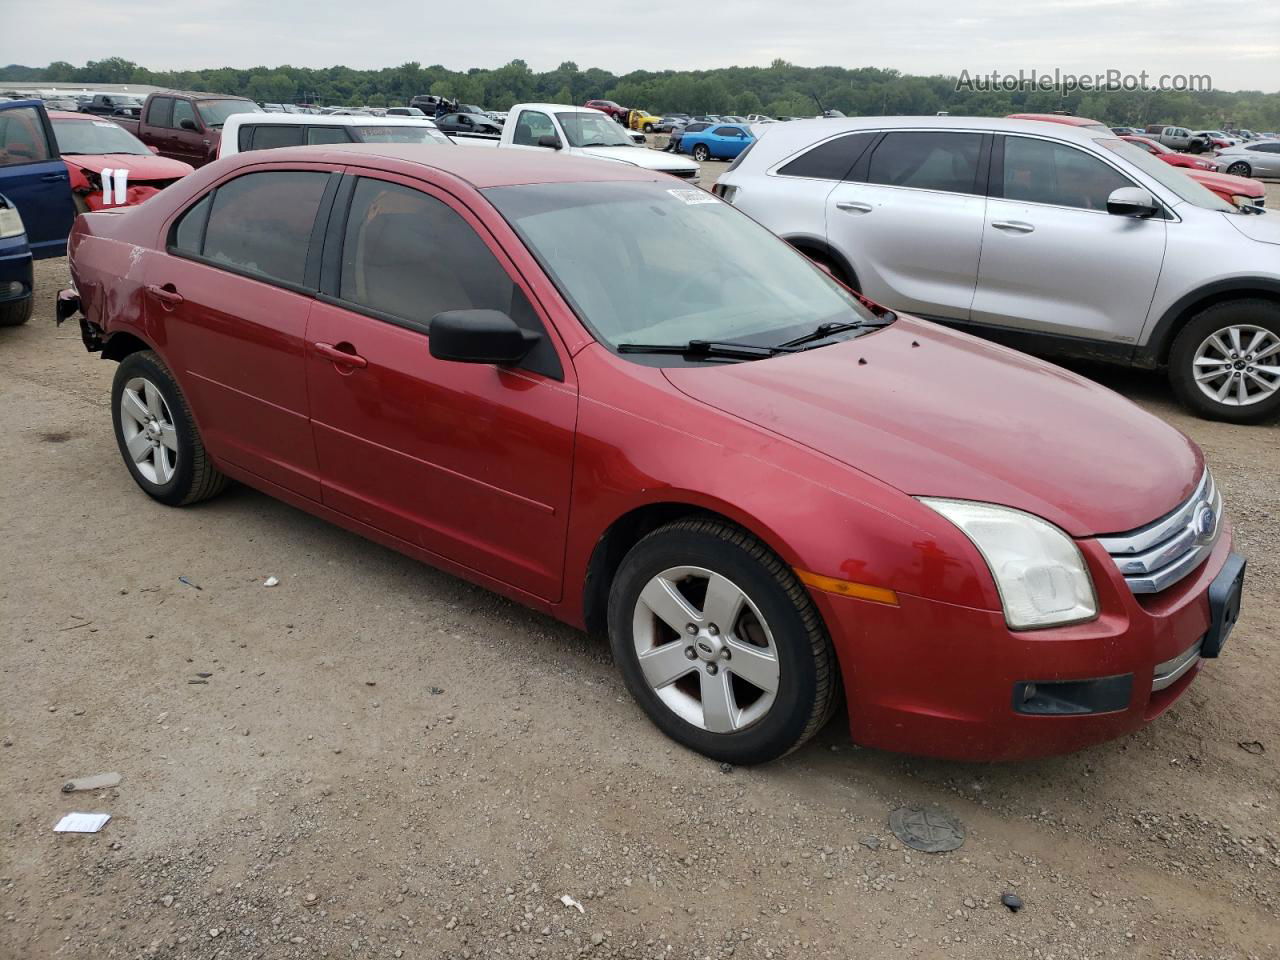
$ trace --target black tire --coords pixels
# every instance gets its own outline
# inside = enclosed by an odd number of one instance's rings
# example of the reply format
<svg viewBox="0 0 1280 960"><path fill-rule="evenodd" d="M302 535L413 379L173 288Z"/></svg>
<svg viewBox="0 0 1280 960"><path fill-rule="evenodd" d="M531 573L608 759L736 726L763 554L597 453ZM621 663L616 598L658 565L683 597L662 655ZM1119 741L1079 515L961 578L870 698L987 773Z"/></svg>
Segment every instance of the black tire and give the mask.
<svg viewBox="0 0 1280 960"><path fill-rule="evenodd" d="M797 250L814 263L825 267L835 279L851 289L857 290L854 282L841 265L831 257L818 251L797 247Z"/></svg>
<svg viewBox="0 0 1280 960"><path fill-rule="evenodd" d="M153 499L170 506L185 506L213 497L225 488L228 479L213 465L204 447L187 401L166 364L155 352L147 350L129 354L118 366L113 382L111 403L113 427L122 458L138 486ZM177 450L172 476L164 483L155 482L142 473L129 452L122 422L121 402L127 384L136 378L144 378L158 389L174 428Z"/></svg>
<svg viewBox="0 0 1280 960"><path fill-rule="evenodd" d="M1249 424L1261 422L1280 414L1280 390L1256 402L1243 406L1221 402L1205 394L1195 380L1195 355L1198 348L1214 333L1236 325L1261 328L1280 338L1280 303L1259 299L1241 299L1222 302L1207 308L1190 319L1177 335L1170 352L1168 375L1175 394L1185 406L1201 417L1237 424ZM1268 366L1280 366L1280 352L1265 359Z"/></svg>
<svg viewBox="0 0 1280 960"><path fill-rule="evenodd" d="M645 536L625 557L611 586L608 609L610 644L628 689L658 728L677 742L716 760L745 765L768 762L793 751L819 731L830 718L838 699L839 686L834 652L819 613L790 568L762 542L740 528L713 519L688 519L669 524ZM714 733L681 717L661 699L645 678L634 641L633 620L642 589L662 571L679 566L699 566L728 578L744 592L769 626L779 664L775 700L760 719L733 732ZM711 672L708 664L697 662L688 676L702 681L701 671Z"/></svg>
<svg viewBox="0 0 1280 960"><path fill-rule="evenodd" d="M646 134L650 134L654 132L654 127L652 123L645 123L643 126L643 132Z"/></svg>
<svg viewBox="0 0 1280 960"><path fill-rule="evenodd" d="M1247 177L1251 176L1251 166L1247 162L1241 161L1230 163L1225 172L1228 174L1235 176Z"/></svg>
<svg viewBox="0 0 1280 960"><path fill-rule="evenodd" d="M704 144L696 144L693 149L693 155L694 159L700 162L705 162L711 158L709 148Z"/></svg>
<svg viewBox="0 0 1280 960"><path fill-rule="evenodd" d="M0 303L0 327L14 327L26 324L32 315L33 305L33 299L30 295L20 300L11 301Z"/></svg>

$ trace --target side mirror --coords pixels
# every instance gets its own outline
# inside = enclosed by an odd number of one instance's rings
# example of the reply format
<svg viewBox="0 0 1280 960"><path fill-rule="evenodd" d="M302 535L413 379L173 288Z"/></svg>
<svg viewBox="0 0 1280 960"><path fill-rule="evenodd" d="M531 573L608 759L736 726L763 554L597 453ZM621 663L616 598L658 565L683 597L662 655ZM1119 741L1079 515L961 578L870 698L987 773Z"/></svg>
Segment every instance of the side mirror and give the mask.
<svg viewBox="0 0 1280 960"><path fill-rule="evenodd" d="M159 154L158 146L152 145L148 145L148 149L154 154Z"/></svg>
<svg viewBox="0 0 1280 960"><path fill-rule="evenodd" d="M198 132L198 128L194 120L187 118L183 118L180 122L180 129Z"/></svg>
<svg viewBox="0 0 1280 960"><path fill-rule="evenodd" d="M554 134L549 134L538 137L537 146L558 150L562 148L562 144L559 137Z"/></svg>
<svg viewBox="0 0 1280 960"><path fill-rule="evenodd" d="M523 359L541 338L541 334L521 329L507 314L494 310L472 309L449 311L438 314L431 320L428 330L430 354L435 358L448 361L505 365L512 365Z"/></svg>
<svg viewBox="0 0 1280 960"><path fill-rule="evenodd" d="M1147 190L1137 187L1118 188L1110 194L1107 201L1107 212L1112 215L1139 218L1151 217L1159 212L1159 207L1154 197Z"/></svg>

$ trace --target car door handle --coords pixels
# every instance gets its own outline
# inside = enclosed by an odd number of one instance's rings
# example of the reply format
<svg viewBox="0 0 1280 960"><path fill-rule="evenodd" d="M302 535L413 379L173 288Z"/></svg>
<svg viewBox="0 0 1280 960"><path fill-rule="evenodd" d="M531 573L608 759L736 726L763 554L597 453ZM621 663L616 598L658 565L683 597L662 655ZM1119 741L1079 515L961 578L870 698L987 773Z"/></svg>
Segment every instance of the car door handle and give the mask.
<svg viewBox="0 0 1280 960"><path fill-rule="evenodd" d="M869 213L873 209L872 205L864 202L854 201L837 201L835 205L837 209L847 212L858 213Z"/></svg>
<svg viewBox="0 0 1280 960"><path fill-rule="evenodd" d="M1027 234L1035 231L1034 225L1021 221L992 221L991 227L1009 232Z"/></svg>
<svg viewBox="0 0 1280 960"><path fill-rule="evenodd" d="M362 369L367 367L367 360L357 354L341 349L337 346L322 342L317 342L312 345L316 353L324 357L337 365L351 368ZM353 350L350 344L342 344Z"/></svg>
<svg viewBox="0 0 1280 960"><path fill-rule="evenodd" d="M185 298L169 285L163 286L156 284L147 284L146 289L147 293L161 302L171 306L176 306L185 302Z"/></svg>
<svg viewBox="0 0 1280 960"><path fill-rule="evenodd" d="M42 181L49 182L54 182L66 180L68 176L65 172L60 173L52 173L46 174L41 177Z"/></svg>

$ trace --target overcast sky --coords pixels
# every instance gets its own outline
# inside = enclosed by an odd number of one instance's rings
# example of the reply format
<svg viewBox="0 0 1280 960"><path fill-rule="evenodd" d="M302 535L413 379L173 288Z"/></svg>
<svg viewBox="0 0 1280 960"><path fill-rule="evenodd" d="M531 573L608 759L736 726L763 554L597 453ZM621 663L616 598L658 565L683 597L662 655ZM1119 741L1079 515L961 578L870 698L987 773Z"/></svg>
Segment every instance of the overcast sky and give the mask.
<svg viewBox="0 0 1280 960"><path fill-rule="evenodd" d="M692 4L684 0L536 2L529 0L469 0L457 3L381 0L339 4L324 0L34 0L0 0L5 29L0 37L0 61L42 66L55 59L75 63L117 55L155 69L266 65L382 67L413 60L460 69L498 66L518 56L536 70L552 69L565 59L622 73L630 70L765 65L778 56L800 65L878 66L916 74L1014 72L1020 68L1092 74L1114 68L1129 72L1210 74L1215 89L1280 90L1280 4L1272 0L1235 4L1182 0L919 0L869 3L846 0L736 0Z"/></svg>

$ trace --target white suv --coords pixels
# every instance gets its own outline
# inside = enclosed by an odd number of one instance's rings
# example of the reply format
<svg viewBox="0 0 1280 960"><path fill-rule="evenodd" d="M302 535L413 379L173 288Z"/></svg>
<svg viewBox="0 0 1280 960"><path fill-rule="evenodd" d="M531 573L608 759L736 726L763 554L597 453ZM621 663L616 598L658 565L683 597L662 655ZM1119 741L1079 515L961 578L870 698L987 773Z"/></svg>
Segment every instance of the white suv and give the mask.
<svg viewBox="0 0 1280 960"><path fill-rule="evenodd" d="M1201 416L1241 423L1257 422L1280 411L1280 216L1231 207L1175 168L1109 133L1034 121L946 117L883 117L791 122L756 130L759 139L721 177L714 191L796 246L864 295L894 309L959 326L1037 353L1101 359L1148 368L1166 366L1178 397Z"/></svg>

